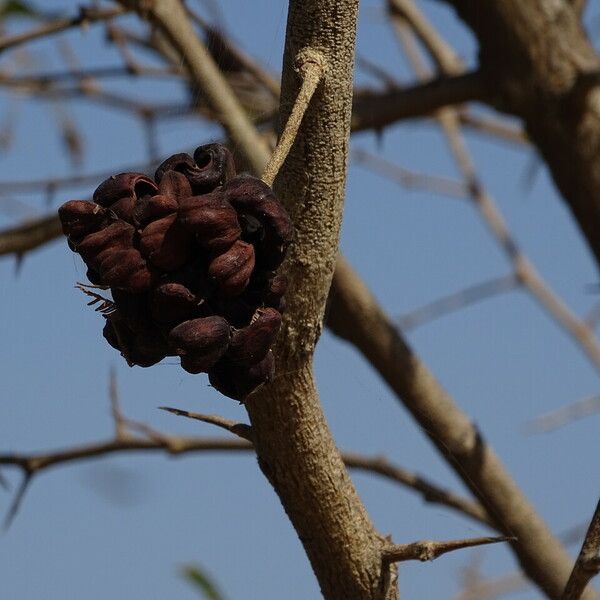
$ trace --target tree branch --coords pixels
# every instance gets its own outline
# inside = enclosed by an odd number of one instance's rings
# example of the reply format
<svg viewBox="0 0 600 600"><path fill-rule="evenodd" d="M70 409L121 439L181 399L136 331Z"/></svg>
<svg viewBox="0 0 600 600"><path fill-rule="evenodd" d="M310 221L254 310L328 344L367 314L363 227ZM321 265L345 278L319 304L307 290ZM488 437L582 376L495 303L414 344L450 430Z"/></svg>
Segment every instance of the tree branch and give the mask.
<svg viewBox="0 0 600 600"><path fill-rule="evenodd" d="M579 600L583 595L585 589L592 578L600 572L600 500L597 505L579 554L562 596L561 600Z"/></svg>
<svg viewBox="0 0 600 600"><path fill-rule="evenodd" d="M122 7L115 7L103 9L81 6L78 15L71 17L59 19L41 25L31 30L12 35L8 35L0 38L0 53L6 50L27 42L61 32L71 28L81 26L87 24L110 19L126 12Z"/></svg>

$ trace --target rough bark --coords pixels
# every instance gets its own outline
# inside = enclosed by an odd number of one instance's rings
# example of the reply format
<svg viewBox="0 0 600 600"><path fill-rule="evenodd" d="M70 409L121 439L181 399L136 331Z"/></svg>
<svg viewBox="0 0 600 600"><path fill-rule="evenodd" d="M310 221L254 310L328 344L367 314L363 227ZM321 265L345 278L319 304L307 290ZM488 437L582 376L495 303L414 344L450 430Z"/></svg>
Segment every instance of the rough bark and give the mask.
<svg viewBox="0 0 600 600"><path fill-rule="evenodd" d="M555 182L577 221L596 259L600 264L600 87L600 59L586 35L573 4L562 0L478 0L445 0L455 7L460 17L471 27L479 42L480 68L487 78L488 88L496 93L495 106L523 118L528 133L547 163Z"/></svg>
<svg viewBox="0 0 600 600"><path fill-rule="evenodd" d="M309 47L319 51L325 59L327 71L305 115L299 135L275 184L275 189L292 214L296 229L296 236L285 265L290 284L283 334L277 347L278 367L276 380L249 398L247 405L255 436L255 445L261 468L276 490L304 546L325 597L333 599L395 598L396 592L392 573L387 567L382 574L382 540L375 530L347 474L324 418L315 385L312 367L313 352L321 331L325 305L336 261L344 195L350 125L356 13L358 3L354 0L290 1L282 83L281 123L286 121L299 88L295 62L299 52Z"/></svg>

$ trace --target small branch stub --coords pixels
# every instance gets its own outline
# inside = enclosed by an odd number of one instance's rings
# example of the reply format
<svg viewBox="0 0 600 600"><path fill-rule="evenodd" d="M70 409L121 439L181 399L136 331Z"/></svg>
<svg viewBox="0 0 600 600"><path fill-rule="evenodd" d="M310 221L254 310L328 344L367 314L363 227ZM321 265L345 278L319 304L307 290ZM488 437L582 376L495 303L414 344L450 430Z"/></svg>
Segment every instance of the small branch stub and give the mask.
<svg viewBox="0 0 600 600"><path fill-rule="evenodd" d="M327 66L325 58L316 50L309 48L305 48L298 53L296 60L296 70L303 80L292 110L276 147L262 175L262 180L271 187L294 142L304 115L309 105L313 95L326 72Z"/></svg>
<svg viewBox="0 0 600 600"><path fill-rule="evenodd" d="M385 564L410 560L431 561L448 552L475 546L512 541L517 541L514 537L501 536L499 537L489 537L471 538L459 540L441 541L421 541L405 544L391 545L384 549L382 559Z"/></svg>

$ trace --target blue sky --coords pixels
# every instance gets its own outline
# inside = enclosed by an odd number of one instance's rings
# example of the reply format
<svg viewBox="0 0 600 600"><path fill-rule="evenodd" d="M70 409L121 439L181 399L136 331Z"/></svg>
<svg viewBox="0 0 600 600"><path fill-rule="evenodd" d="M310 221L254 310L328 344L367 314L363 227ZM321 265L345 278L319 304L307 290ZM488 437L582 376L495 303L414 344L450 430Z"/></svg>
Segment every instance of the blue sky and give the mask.
<svg viewBox="0 0 600 600"><path fill-rule="evenodd" d="M302 599L318 597L318 588L301 547L274 494L251 456L200 455L174 459L155 455L117 456L49 471L36 478L11 529L0 536L0 575L4 597L17 599L196 598L195 592L177 574L182 564L197 563L214 576L228 599ZM17 276L13 258L0 259L0 365L0 451L37 451L108 438L112 432L107 390L109 367L115 366L125 414L170 433L218 435L210 426L181 420L155 409L164 404L245 420L244 408L214 392L204 376L186 375L171 358L150 369L130 368L101 338L102 320L73 286L86 272L62 240L27 255ZM458 403L474 419L553 530L558 531L590 518L598 496L600 479L582 458L598 447L598 415L547 435L526 436L522 426L531 418L599 391L597 373L577 347L527 295L521 291L500 296L420 327L407 337ZM342 242L343 251L391 315L398 315L451 292L510 271L469 202L403 189L351 161ZM534 152L471 134L467 137L480 174L520 244L550 284L578 314L584 314L600 299L588 289L599 280L591 256L541 164L531 185L525 184ZM462 487L394 396L352 348L325 332L317 350L316 369L323 405L337 442L344 449L383 456L460 492ZM487 530L444 508L425 505L415 494L362 473L352 476L377 527L398 542L485 535ZM14 119L14 144L0 155L0 181L56 177L75 172L63 151L50 106L1 93L0 115ZM76 101L63 106L81 131L85 144L84 173L120 167L147 159L143 128L122 113ZM369 150L412 170L457 177L441 134L429 122L395 124L380 141L369 131L353 137L352 147ZM279 73L286 15L285 2L228 0L219 4L232 37L273 71ZM404 564L400 572L403 598L451 598L460 587L460 572L476 553L466 550L427 564ZM362 2L357 52L405 81L408 73L379 3ZM158 125L161 155L219 138L219 129L191 119L183 121L168 120ZM65 34L82 65L111 66L119 63L118 53L104 42L101 27ZM474 40L441 2L419 2L469 65L475 62ZM180 85L156 81L135 84L121 77L106 86L138 97L171 102L184 96ZM63 69L56 39L31 46L32 71ZM493 576L509 572L516 566L506 548L485 548L482 571ZM48 208L41 194L10 197L43 214ZM68 199L90 195L92 187L56 192L53 208ZM78 3L55 0L43 5L74 14ZM14 222L14 215L1 210L0 226ZM600 1L590 1L587 15L600 14ZM359 70L358 83L378 84ZM539 598L537 591L518 594L521 600ZM10 495L2 492L0 508L9 506ZM0 57L2 67L12 60L8 52ZM15 487L18 474L6 471Z"/></svg>

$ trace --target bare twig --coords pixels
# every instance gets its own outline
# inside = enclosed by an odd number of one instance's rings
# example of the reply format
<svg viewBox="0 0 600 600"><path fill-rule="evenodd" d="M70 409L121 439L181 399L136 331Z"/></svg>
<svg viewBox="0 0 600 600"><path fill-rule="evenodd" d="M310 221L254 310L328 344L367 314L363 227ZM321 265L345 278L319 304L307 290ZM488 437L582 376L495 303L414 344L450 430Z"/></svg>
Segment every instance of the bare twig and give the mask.
<svg viewBox="0 0 600 600"><path fill-rule="evenodd" d="M590 580L600 572L600 500L597 505L579 554L570 577L566 586L561 600L579 600Z"/></svg>
<svg viewBox="0 0 600 600"><path fill-rule="evenodd" d="M487 299L515 289L519 287L519 282L513 273L505 276L493 278L483 282L463 289L448 295L407 313L400 315L397 319L398 326L403 330L409 330L428 322Z"/></svg>
<svg viewBox="0 0 600 600"><path fill-rule="evenodd" d="M127 11L122 7L114 7L103 9L92 7L85 7L83 6L79 8L79 14L72 17L62 18L43 24L28 31L12 35L7 35L0 39L0 52L27 42L61 32L74 27L82 26L87 24L110 19L120 15Z"/></svg>
<svg viewBox="0 0 600 600"><path fill-rule="evenodd" d="M412 560L429 561L433 560L446 553L457 550L471 547L503 542L515 541L514 537L501 536L499 537L485 537L446 541L420 541L407 544L391 545L383 550L383 561L387 563Z"/></svg>
<svg viewBox="0 0 600 600"><path fill-rule="evenodd" d="M462 199L468 198L469 191L467 187L463 182L448 178L411 171L361 149L357 149L352 152L352 158L359 164L369 168L371 170L385 176L398 182L406 188L415 188L420 189L438 194L445 195Z"/></svg>
<svg viewBox="0 0 600 600"><path fill-rule="evenodd" d="M600 395L594 395L583 399L536 418L529 422L527 426L528 431L532 433L543 433L551 431L577 420L585 418L593 414L600 412Z"/></svg>
<svg viewBox="0 0 600 600"><path fill-rule="evenodd" d="M51 214L40 218L29 220L16 226L0 230L0 256L8 254L15 254L19 256L52 240L61 235L62 230L60 222L55 214Z"/></svg>
<svg viewBox="0 0 600 600"><path fill-rule="evenodd" d="M478 502L468 499L453 492L440 487L418 474L406 470L390 462L385 457L369 457L355 453L343 452L343 458L345 463L349 468L370 473L375 473L389 480L400 484L420 493L425 502L439 504L453 509L489 527L494 527L493 522L485 510Z"/></svg>
<svg viewBox="0 0 600 600"><path fill-rule="evenodd" d="M319 53L311 49L307 49L297 57L297 69L302 81L295 103L276 147L262 175L263 181L272 186L276 176L284 162L296 137L305 112L318 85L326 70L326 62Z"/></svg>
<svg viewBox="0 0 600 600"><path fill-rule="evenodd" d="M248 441L252 441L252 431L250 426L246 424L233 421L217 415L208 415L165 406L160 406L159 409L166 411L179 416L183 416L192 419L211 424L224 429Z"/></svg>

